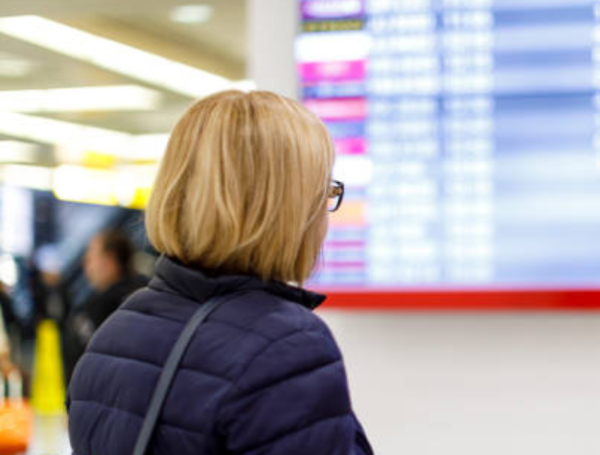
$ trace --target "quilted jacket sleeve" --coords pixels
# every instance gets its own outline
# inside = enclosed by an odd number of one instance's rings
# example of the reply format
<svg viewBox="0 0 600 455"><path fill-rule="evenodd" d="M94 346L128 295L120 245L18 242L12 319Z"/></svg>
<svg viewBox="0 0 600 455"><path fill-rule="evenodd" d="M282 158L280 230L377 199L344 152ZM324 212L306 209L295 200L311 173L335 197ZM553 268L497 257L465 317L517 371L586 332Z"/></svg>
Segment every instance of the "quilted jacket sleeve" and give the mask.
<svg viewBox="0 0 600 455"><path fill-rule="evenodd" d="M219 429L225 442L227 453L242 455L372 455L372 450L351 408L345 370L339 350L328 330L322 326L311 329L298 330L269 343L261 352L254 357L235 383L222 406L219 418Z"/></svg>

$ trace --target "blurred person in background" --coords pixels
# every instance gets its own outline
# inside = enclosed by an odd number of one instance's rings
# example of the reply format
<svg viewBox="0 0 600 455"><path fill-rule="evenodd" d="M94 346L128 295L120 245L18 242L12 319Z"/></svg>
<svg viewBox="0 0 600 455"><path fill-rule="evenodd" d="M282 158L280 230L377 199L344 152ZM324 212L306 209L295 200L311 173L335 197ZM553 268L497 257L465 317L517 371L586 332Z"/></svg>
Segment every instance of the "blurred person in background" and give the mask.
<svg viewBox="0 0 600 455"><path fill-rule="evenodd" d="M14 368L11 358L10 340L7 328L16 323L17 321L13 311L12 302L8 295L6 287L4 283L0 281L0 370L4 376L11 372Z"/></svg>
<svg viewBox="0 0 600 455"><path fill-rule="evenodd" d="M34 260L32 278L32 284L34 299L34 326L40 321L47 318L52 319L58 323L63 322L67 311L66 293L63 287L62 278L62 272L64 265L57 245L53 244L45 244L38 248L34 255Z"/></svg>
<svg viewBox="0 0 600 455"><path fill-rule="evenodd" d="M122 231L115 229L97 234L90 242L84 257L83 266L86 277L94 292L83 305L72 312L66 321L64 346L65 354L65 366L67 381L71 376L75 365L83 353L89 341L96 330L123 302L130 295L146 285L148 281L146 277L136 273L133 264L135 249L129 237Z"/></svg>
<svg viewBox="0 0 600 455"><path fill-rule="evenodd" d="M217 454L308 455L372 455L372 450L352 408L344 364L338 347L325 323L312 312L326 297L298 287L312 274L328 227L328 212L338 208L344 185L331 179L334 156L333 144L323 123L299 103L273 93L228 91L207 97L190 108L175 126L159 171L145 217L149 240L163 256L158 260L155 277L146 289L135 294L98 331L72 376L68 397L70 439L74 455L131 455L165 360L189 318L211 298L220 297L226 299L199 328L187 350L174 379L148 452L180 455Z"/></svg>

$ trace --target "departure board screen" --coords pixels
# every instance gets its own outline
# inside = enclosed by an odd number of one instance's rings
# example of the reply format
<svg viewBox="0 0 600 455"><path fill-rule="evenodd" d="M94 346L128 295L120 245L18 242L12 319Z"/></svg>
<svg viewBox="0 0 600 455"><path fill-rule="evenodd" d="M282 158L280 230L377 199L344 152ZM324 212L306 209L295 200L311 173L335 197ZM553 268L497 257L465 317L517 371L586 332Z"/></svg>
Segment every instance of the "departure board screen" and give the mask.
<svg viewBox="0 0 600 455"><path fill-rule="evenodd" d="M600 287L600 1L516 0L304 0L299 1L301 23L296 45L300 98L326 123L333 138L337 155L334 177L344 181L347 190L342 208L331 217L329 233L313 284L385 287L519 286L541 288Z"/></svg>

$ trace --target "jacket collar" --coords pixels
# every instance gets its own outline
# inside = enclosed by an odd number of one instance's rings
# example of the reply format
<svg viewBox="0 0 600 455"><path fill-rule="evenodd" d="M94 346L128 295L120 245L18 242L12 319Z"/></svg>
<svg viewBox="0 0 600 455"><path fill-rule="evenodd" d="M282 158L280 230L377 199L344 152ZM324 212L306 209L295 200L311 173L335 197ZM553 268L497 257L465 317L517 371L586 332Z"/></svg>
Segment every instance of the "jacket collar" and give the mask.
<svg viewBox="0 0 600 455"><path fill-rule="evenodd" d="M158 290L177 293L201 302L206 301L209 297L243 291L263 290L302 305L310 309L314 309L324 301L327 296L312 292L277 281L270 281L266 282L257 277L249 275L223 275L211 276L200 270L190 268L167 256L161 256L156 263L155 276L151 281L149 286Z"/></svg>

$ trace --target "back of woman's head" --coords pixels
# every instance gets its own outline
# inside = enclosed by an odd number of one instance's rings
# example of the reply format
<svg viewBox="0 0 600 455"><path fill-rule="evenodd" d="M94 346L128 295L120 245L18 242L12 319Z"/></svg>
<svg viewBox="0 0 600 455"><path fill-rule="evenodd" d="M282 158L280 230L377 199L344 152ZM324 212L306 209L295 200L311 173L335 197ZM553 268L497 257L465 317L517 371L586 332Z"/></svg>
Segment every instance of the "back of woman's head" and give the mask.
<svg viewBox="0 0 600 455"><path fill-rule="evenodd" d="M313 269L326 231L326 203L334 157L331 140L324 126L317 117L293 100L268 92L249 92L227 91L200 100L184 114L173 131L157 177L145 216L149 239L157 250L193 267L215 269L228 273L254 274L264 279L303 282Z"/></svg>

